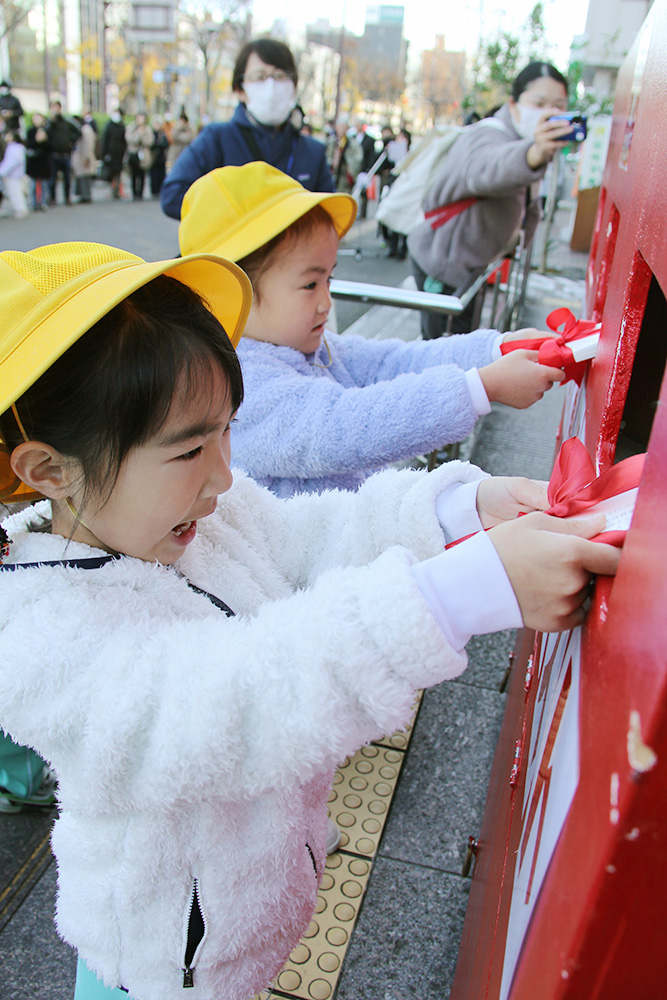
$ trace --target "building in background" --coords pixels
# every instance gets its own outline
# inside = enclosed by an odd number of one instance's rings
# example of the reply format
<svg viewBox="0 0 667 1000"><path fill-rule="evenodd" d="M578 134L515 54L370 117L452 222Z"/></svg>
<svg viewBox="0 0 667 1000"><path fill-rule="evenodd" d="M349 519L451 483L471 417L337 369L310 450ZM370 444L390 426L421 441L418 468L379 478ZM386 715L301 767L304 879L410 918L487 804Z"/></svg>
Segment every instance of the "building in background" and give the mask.
<svg viewBox="0 0 667 1000"><path fill-rule="evenodd" d="M404 36L404 7L391 5L367 6L363 35L357 36L345 29L331 25L329 19L320 18L306 27L306 38L309 46L316 45L328 47L339 56L336 84L336 96L332 118L349 117L358 113L370 124L379 124L391 119L401 120L401 102L404 94L408 44Z"/></svg>
<svg viewBox="0 0 667 1000"><path fill-rule="evenodd" d="M405 78L407 51L408 44L403 35L404 17L404 8L399 6L380 5L366 8L365 30L358 43L358 70L361 70L362 78L360 87L368 99L376 101L386 99L388 91L402 93L405 85Z"/></svg>
<svg viewBox="0 0 667 1000"><path fill-rule="evenodd" d="M653 4L653 0L590 0L584 34L575 37L572 48L575 56L583 65L582 80L586 88L592 90L601 97L609 97L613 94L618 71L640 28Z"/></svg>
<svg viewBox="0 0 667 1000"><path fill-rule="evenodd" d="M452 122L460 120L462 103L465 93L465 78L467 57L465 52L450 52L445 49L445 35L435 35L435 47L422 53L421 68L416 88L416 99L420 124L424 127L429 127L441 122Z"/></svg>

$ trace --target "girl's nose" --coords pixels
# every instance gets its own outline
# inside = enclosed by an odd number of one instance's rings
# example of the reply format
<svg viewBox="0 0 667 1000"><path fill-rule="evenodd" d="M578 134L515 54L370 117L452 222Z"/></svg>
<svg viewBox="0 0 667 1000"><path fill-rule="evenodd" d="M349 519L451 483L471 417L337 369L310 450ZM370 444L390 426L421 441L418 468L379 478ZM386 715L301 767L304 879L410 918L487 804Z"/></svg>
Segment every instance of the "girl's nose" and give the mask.
<svg viewBox="0 0 667 1000"><path fill-rule="evenodd" d="M207 495L219 495L229 490L233 481L233 477L230 466L230 461L229 448L223 444L215 453L209 466L207 483L205 488Z"/></svg>
<svg viewBox="0 0 667 1000"><path fill-rule="evenodd" d="M323 313L328 313L331 307L332 301L330 290L329 290L328 285L323 291L323 293L318 304L318 312Z"/></svg>

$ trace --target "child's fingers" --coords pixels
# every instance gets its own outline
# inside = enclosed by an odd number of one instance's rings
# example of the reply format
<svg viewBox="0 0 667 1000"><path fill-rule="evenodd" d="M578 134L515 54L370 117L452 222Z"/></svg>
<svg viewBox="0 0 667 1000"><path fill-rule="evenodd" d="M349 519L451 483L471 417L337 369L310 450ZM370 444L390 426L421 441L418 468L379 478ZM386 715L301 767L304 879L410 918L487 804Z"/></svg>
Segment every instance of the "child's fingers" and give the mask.
<svg viewBox="0 0 667 1000"><path fill-rule="evenodd" d="M550 506L547 493L547 484L523 477L517 477L509 480L514 495L521 509L527 512L532 511L544 511Z"/></svg>
<svg viewBox="0 0 667 1000"><path fill-rule="evenodd" d="M513 522L507 522L492 529L488 536L496 548L516 595L525 626L545 631L559 631L582 622L590 583L595 574L614 575L621 554L614 547L589 540L605 528L605 519L602 514L569 519L560 519L541 512L534 512Z"/></svg>
<svg viewBox="0 0 667 1000"><path fill-rule="evenodd" d="M531 525L542 530L571 535L577 535L582 538L589 539L602 532L606 526L606 518L604 514L590 513L568 518L561 518L546 514L536 513L529 518Z"/></svg>
<svg viewBox="0 0 667 1000"><path fill-rule="evenodd" d="M566 377L564 370L562 369L540 364L540 367L545 378L549 381L550 385L554 383L563 381Z"/></svg>

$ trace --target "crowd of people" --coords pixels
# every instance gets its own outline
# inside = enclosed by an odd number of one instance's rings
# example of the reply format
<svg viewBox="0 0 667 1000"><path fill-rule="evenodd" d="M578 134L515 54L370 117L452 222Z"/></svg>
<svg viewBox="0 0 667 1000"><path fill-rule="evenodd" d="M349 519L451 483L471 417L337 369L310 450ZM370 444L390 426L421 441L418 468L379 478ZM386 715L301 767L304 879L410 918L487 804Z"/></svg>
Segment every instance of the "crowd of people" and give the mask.
<svg viewBox="0 0 667 1000"><path fill-rule="evenodd" d="M410 147L411 133L385 128L375 141L360 122L333 130L328 147L307 133L297 103L298 70L287 45L261 38L241 50L232 77L238 104L231 122L208 124L196 137L185 115L175 124L139 113L127 124L118 108L100 132L92 116L66 117L57 102L20 134L21 107L4 100L3 190L18 218L27 212L20 200L21 167L30 179L33 209L55 203L59 178L64 204L89 201L97 164L117 199L127 169L131 198L160 197L164 212L179 219L180 258L152 263L103 244L69 243L0 255L0 298L8 318L0 329L0 500L19 509L4 521L0 541L0 811L59 802L52 843L58 862L57 927L79 954L75 1000L169 1000L196 986L198 996L246 1000L275 976L311 919L326 856L338 844L325 807L335 765L362 745L408 722L416 690L458 675L466 666L464 647L472 635L523 625L556 632L583 622L590 579L615 572L619 551L593 540L604 519L570 523L548 516L544 485L524 479L493 479L467 463L452 462L429 473L388 466L466 435L493 401L527 408L565 375L525 348L501 356L502 342L548 336L543 330L480 330L448 338L430 332L413 344L335 335L327 326L338 243L364 209L369 174L387 188ZM478 123L472 148L482 168L467 190L457 173L433 198L478 199L494 254L523 222L529 192L557 147L559 132L547 118L566 98L566 81L547 64L535 64L517 83L493 130ZM460 280L439 264L466 261L464 236L454 227L453 250L433 252L420 230L406 241L418 272L447 288ZM390 254L406 256L405 234L386 232ZM453 221L476 232L475 215L459 213Z"/></svg>
<svg viewBox="0 0 667 1000"><path fill-rule="evenodd" d="M183 109L176 122L166 115L138 113L126 122L121 109L115 109L102 126L89 111L74 115L64 115L61 101L56 100L51 103L48 116L36 111L28 119L20 102L11 89L11 80L0 83L0 199L6 195L9 211L18 219L27 217L31 211L42 211L57 204L69 205L90 203L92 199L92 184L98 178L109 184L113 199L124 198L123 173L129 178L127 196L139 201L149 194L151 198L158 199L166 175L179 155L195 138L197 132Z"/></svg>

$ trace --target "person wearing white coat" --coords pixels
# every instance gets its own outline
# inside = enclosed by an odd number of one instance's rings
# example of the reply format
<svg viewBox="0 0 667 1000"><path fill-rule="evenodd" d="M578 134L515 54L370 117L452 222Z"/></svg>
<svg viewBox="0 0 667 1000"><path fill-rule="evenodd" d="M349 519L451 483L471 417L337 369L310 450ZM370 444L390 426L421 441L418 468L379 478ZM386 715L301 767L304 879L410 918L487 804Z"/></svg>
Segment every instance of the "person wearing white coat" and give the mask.
<svg viewBox="0 0 667 1000"><path fill-rule="evenodd" d="M4 625L0 638L0 700L3 723L20 743L39 746L59 776L60 815L52 836L59 867L57 928L108 986L125 986L136 1000L177 1000L192 979L191 998L245 1000L274 977L311 919L325 856L326 802L335 766L362 744L405 725L410 718L415 690L458 675L466 665L465 653L449 645L410 568L415 560L441 553L445 539L436 512L437 497L450 485L480 479L473 466L453 462L434 473L388 471L371 479L356 493L334 492L282 501L241 474L175 568L110 555L79 542L29 529L50 511L46 501L4 522L12 544L0 578ZM202 917L202 941L187 955L188 915L194 902ZM510 588L508 610L499 625L518 625L521 618ZM189 589L188 581L223 601L236 615L228 618L206 595ZM485 620L494 628L492 609L484 608Z"/></svg>
<svg viewBox="0 0 667 1000"><path fill-rule="evenodd" d="M10 131L5 135L6 145L4 154L0 163L0 179L8 198L15 218L19 219L26 218L29 214L24 190L26 171L26 153L25 148L18 135Z"/></svg>

